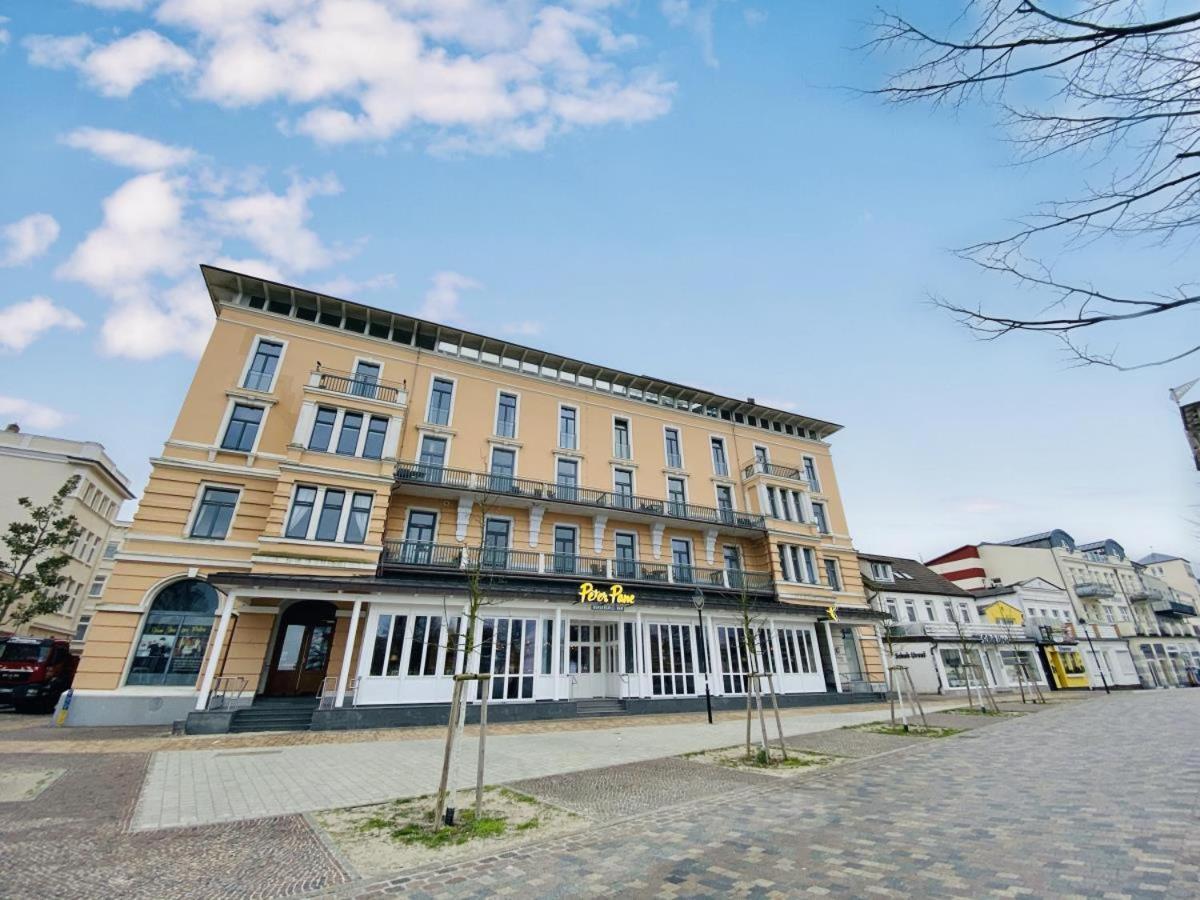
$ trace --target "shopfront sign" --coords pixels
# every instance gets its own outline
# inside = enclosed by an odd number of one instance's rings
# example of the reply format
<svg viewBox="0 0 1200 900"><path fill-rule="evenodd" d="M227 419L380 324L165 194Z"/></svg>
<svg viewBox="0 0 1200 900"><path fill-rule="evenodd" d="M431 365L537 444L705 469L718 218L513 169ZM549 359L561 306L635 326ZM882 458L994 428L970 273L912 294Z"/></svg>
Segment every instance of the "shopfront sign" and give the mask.
<svg viewBox="0 0 1200 900"><path fill-rule="evenodd" d="M607 588L599 587L590 582L583 582L578 589L579 604L588 604L633 605L637 595L625 592L622 585L614 584Z"/></svg>
<svg viewBox="0 0 1200 900"><path fill-rule="evenodd" d="M894 656L897 659L926 659L927 653L923 651L920 652L903 652L895 653Z"/></svg>

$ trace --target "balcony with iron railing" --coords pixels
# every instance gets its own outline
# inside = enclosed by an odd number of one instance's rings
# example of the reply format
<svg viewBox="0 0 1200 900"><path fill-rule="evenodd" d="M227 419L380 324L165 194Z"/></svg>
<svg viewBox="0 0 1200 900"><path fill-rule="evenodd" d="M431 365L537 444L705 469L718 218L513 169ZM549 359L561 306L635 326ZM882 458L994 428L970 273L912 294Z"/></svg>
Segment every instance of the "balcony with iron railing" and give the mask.
<svg viewBox="0 0 1200 900"><path fill-rule="evenodd" d="M1128 596L1131 601L1156 601L1164 599L1166 595L1161 589L1143 586L1139 586L1129 592Z"/></svg>
<svg viewBox="0 0 1200 900"><path fill-rule="evenodd" d="M743 480L747 480L756 475L764 475L798 481L807 483L807 477L802 469L794 467L779 465L759 460L756 460L743 468L742 473Z"/></svg>
<svg viewBox="0 0 1200 900"><path fill-rule="evenodd" d="M965 623L960 626L951 622L901 622L891 625L892 634L896 636L922 636L943 639L957 639L961 638L971 641L986 639L1025 640L1026 632L1023 626L985 623Z"/></svg>
<svg viewBox="0 0 1200 900"><path fill-rule="evenodd" d="M322 368L318 368L310 374L309 387L351 397L355 397L400 406L406 406L408 398L405 384L389 382L373 377Z"/></svg>
<svg viewBox="0 0 1200 900"><path fill-rule="evenodd" d="M770 593L775 589L771 574L737 569L718 569L690 565L517 550L500 547L470 547L410 541L384 541L380 563L381 570L410 569L475 572L485 575L544 576L573 579L596 579L682 588L710 588L737 592Z"/></svg>
<svg viewBox="0 0 1200 900"><path fill-rule="evenodd" d="M1157 592L1159 597L1151 599L1150 607L1157 614L1182 617L1188 617L1197 615L1197 611L1194 605L1174 597L1165 596L1162 592Z"/></svg>
<svg viewBox="0 0 1200 900"><path fill-rule="evenodd" d="M1115 589L1109 585L1098 582L1080 582L1073 585L1077 597L1090 599L1093 598L1110 598L1115 596Z"/></svg>
<svg viewBox="0 0 1200 900"><path fill-rule="evenodd" d="M643 497L627 492L586 488L574 484L544 482L502 474L492 474L403 461L395 468L395 481L408 485L473 492L533 503L560 503L606 511L624 512L638 516L667 517L732 529L764 531L766 527L764 516L729 509L715 508L682 501Z"/></svg>

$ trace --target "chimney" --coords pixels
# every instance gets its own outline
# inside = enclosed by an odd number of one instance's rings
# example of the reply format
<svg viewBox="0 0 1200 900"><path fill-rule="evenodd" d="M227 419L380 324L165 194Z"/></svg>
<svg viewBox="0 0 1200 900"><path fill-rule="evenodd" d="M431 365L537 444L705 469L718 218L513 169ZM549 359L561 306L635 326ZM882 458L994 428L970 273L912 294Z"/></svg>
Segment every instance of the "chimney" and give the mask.
<svg viewBox="0 0 1200 900"><path fill-rule="evenodd" d="M15 421L7 425L4 430L9 433L19 433L20 431L19 425Z"/></svg>

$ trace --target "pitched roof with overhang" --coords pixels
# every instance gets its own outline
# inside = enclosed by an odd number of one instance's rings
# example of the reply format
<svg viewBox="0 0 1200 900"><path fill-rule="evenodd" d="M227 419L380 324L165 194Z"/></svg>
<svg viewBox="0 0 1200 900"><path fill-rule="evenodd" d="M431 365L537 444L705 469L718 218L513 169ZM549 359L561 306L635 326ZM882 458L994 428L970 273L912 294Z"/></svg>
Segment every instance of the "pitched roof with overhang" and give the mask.
<svg viewBox="0 0 1200 900"><path fill-rule="evenodd" d="M956 597L971 598L971 594L935 572L916 560L906 558L864 553L858 553L859 559L869 562L881 562L890 564L894 573L898 576L893 582L871 582L872 586L880 590L889 590L901 593L933 594Z"/></svg>
<svg viewBox="0 0 1200 900"><path fill-rule="evenodd" d="M218 317L224 303L299 320L313 326L333 328L431 352L437 352L533 377L717 419L810 440L823 440L841 429L841 425L757 403L754 399L742 400L647 375L631 373L402 314L332 297L324 294L204 264L200 267Z"/></svg>
<svg viewBox="0 0 1200 900"><path fill-rule="evenodd" d="M1182 557L1174 555L1160 553L1154 552L1136 561L1141 565L1145 566L1174 561L1186 561Z"/></svg>

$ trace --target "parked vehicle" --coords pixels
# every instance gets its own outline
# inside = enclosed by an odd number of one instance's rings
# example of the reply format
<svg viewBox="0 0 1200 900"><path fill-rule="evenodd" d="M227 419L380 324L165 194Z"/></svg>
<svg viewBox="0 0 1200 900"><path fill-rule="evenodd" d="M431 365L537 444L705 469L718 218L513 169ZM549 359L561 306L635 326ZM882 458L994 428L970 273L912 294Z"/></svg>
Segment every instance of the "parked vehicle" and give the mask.
<svg viewBox="0 0 1200 900"><path fill-rule="evenodd" d="M0 705L12 705L20 712L49 711L53 709L59 698L71 686L78 660L70 653L69 642L62 639L12 636L0 636Z"/></svg>

